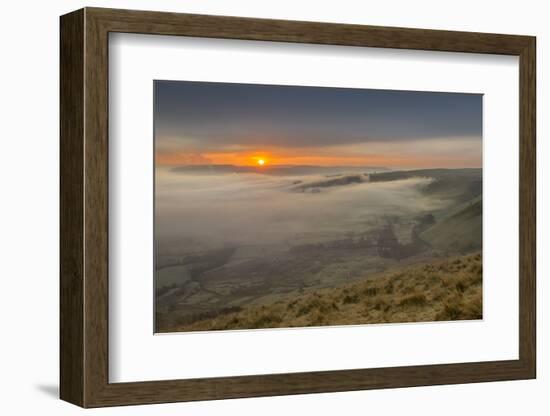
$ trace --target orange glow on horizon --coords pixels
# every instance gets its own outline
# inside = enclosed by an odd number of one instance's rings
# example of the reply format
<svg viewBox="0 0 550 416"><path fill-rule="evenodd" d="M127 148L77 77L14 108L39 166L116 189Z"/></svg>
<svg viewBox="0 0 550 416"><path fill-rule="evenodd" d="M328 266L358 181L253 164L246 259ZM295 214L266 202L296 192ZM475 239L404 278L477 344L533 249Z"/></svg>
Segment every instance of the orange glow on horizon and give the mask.
<svg viewBox="0 0 550 416"><path fill-rule="evenodd" d="M181 165L231 165L264 167L268 165L274 166L279 165L340 166L372 166L408 168L453 167L480 167L481 163L477 160L465 160L461 158L445 157L421 157L410 155L401 156L380 154L361 155L339 154L330 155L320 154L300 154L295 151L291 153L278 148L276 151L250 152L228 152L193 154L178 153L164 154L158 153L155 160L158 165L172 166Z"/></svg>
<svg viewBox="0 0 550 416"><path fill-rule="evenodd" d="M245 153L204 153L203 157L208 160L210 164L227 164L240 166L295 165L332 166L361 166L372 165L391 162L393 164L402 162L402 160L389 157L375 155L367 156L332 155L300 154L296 152L279 152Z"/></svg>

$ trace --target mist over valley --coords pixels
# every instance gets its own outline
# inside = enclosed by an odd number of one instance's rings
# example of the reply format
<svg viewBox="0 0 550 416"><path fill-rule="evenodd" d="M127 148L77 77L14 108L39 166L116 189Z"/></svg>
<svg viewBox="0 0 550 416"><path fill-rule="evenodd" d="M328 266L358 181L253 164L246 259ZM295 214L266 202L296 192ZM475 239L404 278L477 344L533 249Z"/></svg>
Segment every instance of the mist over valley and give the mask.
<svg viewBox="0 0 550 416"><path fill-rule="evenodd" d="M157 331L175 331L258 305L270 305L319 290L363 280L386 270L479 251L481 247L481 169L390 170L378 167L341 168L276 166L264 171L254 167L243 169L228 166L190 167L160 168L157 173L155 207Z"/></svg>

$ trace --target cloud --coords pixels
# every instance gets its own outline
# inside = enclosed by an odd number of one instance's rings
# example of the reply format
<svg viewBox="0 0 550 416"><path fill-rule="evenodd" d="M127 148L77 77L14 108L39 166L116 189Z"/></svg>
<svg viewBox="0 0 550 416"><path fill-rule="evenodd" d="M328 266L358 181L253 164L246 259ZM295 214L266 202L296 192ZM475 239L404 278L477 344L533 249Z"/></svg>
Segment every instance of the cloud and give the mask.
<svg viewBox="0 0 550 416"><path fill-rule="evenodd" d="M170 136L178 138L190 145L189 138L195 139L195 144L208 149L212 146L240 145L244 147L275 146L293 148L381 142L404 142L420 139L433 139L462 136L482 136L482 94L441 93L431 92L265 85L174 81L155 82L155 135L162 140Z"/></svg>
<svg viewBox="0 0 550 416"><path fill-rule="evenodd" d="M199 153L173 152L169 152L157 151L155 154L155 160L156 164L161 165L196 165L211 164L212 161L203 155Z"/></svg>

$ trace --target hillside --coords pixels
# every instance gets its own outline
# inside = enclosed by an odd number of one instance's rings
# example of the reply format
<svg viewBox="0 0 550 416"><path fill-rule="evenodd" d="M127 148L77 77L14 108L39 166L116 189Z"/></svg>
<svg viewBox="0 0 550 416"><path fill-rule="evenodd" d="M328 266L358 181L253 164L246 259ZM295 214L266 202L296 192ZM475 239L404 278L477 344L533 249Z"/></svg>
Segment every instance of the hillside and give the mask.
<svg viewBox="0 0 550 416"><path fill-rule="evenodd" d="M224 313L191 323L164 328L162 332L243 329L356 324L482 319L482 258L480 253L417 265L395 268L389 271L366 276L364 280L331 288L321 289L269 304L233 308Z"/></svg>
<svg viewBox="0 0 550 416"><path fill-rule="evenodd" d="M481 249L482 241L482 200L477 200L461 210L457 213L437 223L421 234L421 238L431 244L432 247L443 250L451 250L457 252L469 252Z"/></svg>

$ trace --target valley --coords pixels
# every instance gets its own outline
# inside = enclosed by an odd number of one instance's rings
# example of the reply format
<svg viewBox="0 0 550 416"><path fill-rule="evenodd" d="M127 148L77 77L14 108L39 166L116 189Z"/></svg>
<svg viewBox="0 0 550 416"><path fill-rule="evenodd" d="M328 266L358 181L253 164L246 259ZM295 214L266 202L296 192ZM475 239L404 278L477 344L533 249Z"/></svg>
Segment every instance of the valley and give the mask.
<svg viewBox="0 0 550 416"><path fill-rule="evenodd" d="M391 171L381 168L345 170L331 169L274 169L270 172L236 172L228 165L219 171L210 169L205 176L190 168L169 172L171 181L194 185L182 197L181 204L209 204L219 209L183 212L176 203L162 199L163 189L159 189L161 218L170 218L170 224L158 224L155 287L157 332L223 329L243 329L330 324L400 322L415 320L480 319L481 311L482 185L481 169L434 169ZM319 306L310 308L312 312L324 310L327 317L318 319L308 313L293 314L291 304L304 306L318 299ZM381 289L398 280L403 283L403 289L386 293ZM385 306L364 306L383 294ZM345 296L358 292L357 302L345 302ZM203 201L203 189L210 196ZM411 294L411 301L403 300Z"/></svg>

